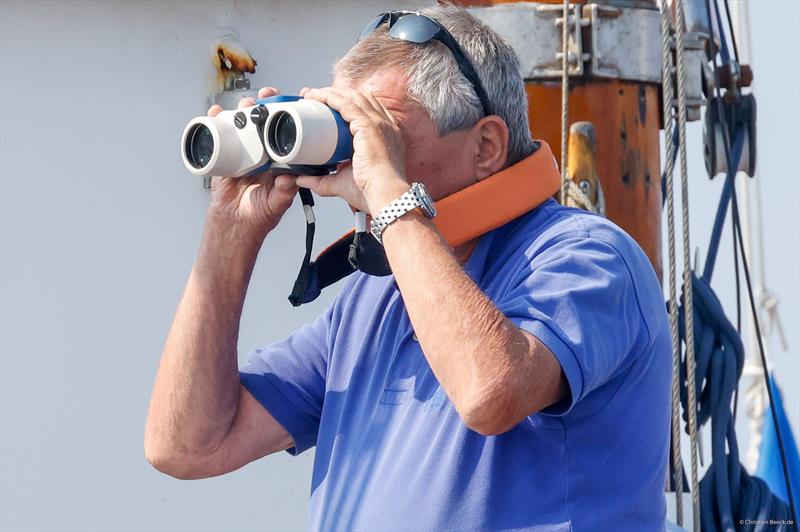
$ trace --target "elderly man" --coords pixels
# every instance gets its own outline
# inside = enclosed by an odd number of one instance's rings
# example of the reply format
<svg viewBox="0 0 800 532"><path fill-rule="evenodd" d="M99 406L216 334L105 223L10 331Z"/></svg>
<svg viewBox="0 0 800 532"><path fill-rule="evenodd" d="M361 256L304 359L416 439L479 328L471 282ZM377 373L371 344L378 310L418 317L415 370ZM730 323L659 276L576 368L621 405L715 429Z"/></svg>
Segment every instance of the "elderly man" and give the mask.
<svg viewBox="0 0 800 532"><path fill-rule="evenodd" d="M387 13L370 22L358 44L336 66L333 87L302 91L341 112L353 132L354 156L335 176L224 178L215 183L199 253L166 343L154 388L146 431L146 456L158 470L186 480L220 475L281 449L295 454L316 446L310 510L311 528L333 530L533 529L538 530L652 530L664 528L669 415L670 339L660 286L643 252L624 232L603 218L547 201L514 219L452 248L433 223L426 196L439 200L501 175L536 181L537 145L529 135L524 87L514 53L499 36L458 7L436 5L417 14ZM249 280L261 243L291 204L299 186L342 199L379 222L377 231L393 275L380 277L354 272L326 313L285 339L252 353L243 368L237 368L238 325ZM491 197L484 197L477 218L504 209ZM261 98L274 94L275 89L261 89Z"/></svg>

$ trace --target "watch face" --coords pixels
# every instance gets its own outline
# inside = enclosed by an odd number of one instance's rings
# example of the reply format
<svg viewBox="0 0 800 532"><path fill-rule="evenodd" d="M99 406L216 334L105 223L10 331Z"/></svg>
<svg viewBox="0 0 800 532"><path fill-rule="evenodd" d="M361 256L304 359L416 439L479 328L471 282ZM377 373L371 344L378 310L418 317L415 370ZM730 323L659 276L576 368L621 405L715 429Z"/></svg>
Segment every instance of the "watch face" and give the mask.
<svg viewBox="0 0 800 532"><path fill-rule="evenodd" d="M436 209L435 204L428 192L424 184L420 183L414 183L415 194L419 201L426 215L430 218L434 217L436 214Z"/></svg>

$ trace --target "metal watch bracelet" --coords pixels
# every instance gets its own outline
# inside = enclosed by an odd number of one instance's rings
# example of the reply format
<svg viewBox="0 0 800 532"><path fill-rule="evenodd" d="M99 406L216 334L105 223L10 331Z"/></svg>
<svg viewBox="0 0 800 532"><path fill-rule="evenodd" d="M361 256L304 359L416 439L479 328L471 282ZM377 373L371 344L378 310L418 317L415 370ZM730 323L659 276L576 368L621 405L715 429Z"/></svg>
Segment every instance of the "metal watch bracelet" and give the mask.
<svg viewBox="0 0 800 532"><path fill-rule="evenodd" d="M378 241L382 243L382 235L384 230L392 223L401 217L419 207L427 218L432 218L436 213L435 206L423 184L414 182L416 183L412 183L411 189L403 194L398 198L392 201L381 210L377 217L373 218L370 225L370 230L372 234Z"/></svg>

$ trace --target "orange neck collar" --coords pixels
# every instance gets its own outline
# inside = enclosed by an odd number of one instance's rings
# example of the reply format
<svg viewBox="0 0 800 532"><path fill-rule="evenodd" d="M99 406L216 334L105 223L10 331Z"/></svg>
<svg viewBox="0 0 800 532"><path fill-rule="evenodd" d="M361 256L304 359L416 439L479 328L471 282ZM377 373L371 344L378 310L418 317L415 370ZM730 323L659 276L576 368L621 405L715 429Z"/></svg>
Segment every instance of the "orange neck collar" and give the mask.
<svg viewBox="0 0 800 532"><path fill-rule="evenodd" d="M533 154L517 163L498 172L477 183L448 196L436 202L437 214L432 221L449 245L453 248L491 231L532 210L552 196L561 188L561 178L554 157L547 143L538 140L540 146Z"/></svg>

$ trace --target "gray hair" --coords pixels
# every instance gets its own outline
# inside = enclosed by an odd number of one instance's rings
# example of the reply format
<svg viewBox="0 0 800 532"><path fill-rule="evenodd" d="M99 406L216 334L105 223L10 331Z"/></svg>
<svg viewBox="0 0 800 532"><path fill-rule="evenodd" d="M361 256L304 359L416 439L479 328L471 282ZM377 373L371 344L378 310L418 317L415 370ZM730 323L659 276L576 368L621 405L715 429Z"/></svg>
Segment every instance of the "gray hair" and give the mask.
<svg viewBox="0 0 800 532"><path fill-rule="evenodd" d="M387 66L396 66L404 70L408 76L408 92L428 113L441 135L471 127L484 116L481 103L471 83L460 71L452 53L444 44L433 41L420 46L388 37L386 24L355 45L334 67L335 74L354 81L361 81ZM419 12L436 20L452 34L472 63L487 93L488 99L496 115L503 119L509 128L509 136L507 165L513 164L531 154L536 149L529 130L527 101L523 80L519 71L519 61L513 49L493 30L479 21L465 9L454 5L444 4L424 8Z"/></svg>

